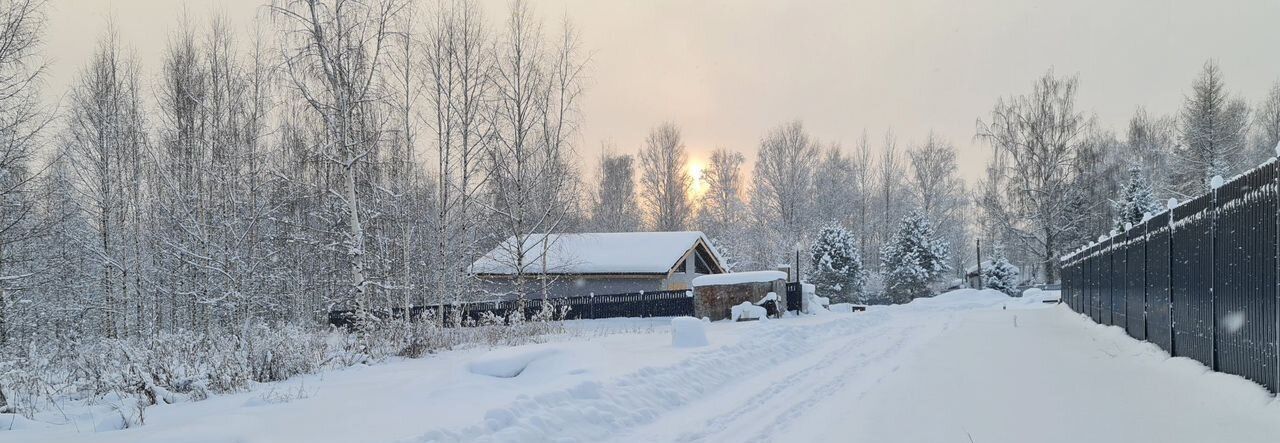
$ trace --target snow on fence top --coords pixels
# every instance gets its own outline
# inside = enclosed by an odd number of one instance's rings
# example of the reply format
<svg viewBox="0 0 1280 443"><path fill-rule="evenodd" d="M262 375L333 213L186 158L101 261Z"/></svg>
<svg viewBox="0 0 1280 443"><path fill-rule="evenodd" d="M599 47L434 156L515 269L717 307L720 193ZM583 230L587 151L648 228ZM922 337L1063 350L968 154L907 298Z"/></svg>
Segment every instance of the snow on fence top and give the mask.
<svg viewBox="0 0 1280 443"><path fill-rule="evenodd" d="M692 286L696 287L703 286L727 285L762 282L769 282L777 280L786 280L787 274L781 271L767 270L769 271L756 271L731 273L701 276L697 277L692 280Z"/></svg>
<svg viewBox="0 0 1280 443"><path fill-rule="evenodd" d="M1248 176L1263 168L1271 166L1278 158L1271 158L1251 169L1244 171L1226 179L1219 175L1213 176L1210 180L1210 190L1195 197L1179 201L1175 198L1171 198L1167 201L1165 210L1152 214L1144 214L1144 222L1157 216L1168 214L1168 224L1174 226L1177 222L1174 216L1174 210L1181 207L1192 203L1216 192L1223 186L1231 184ZM1098 239L1079 246L1077 249L1070 251L1059 257L1059 261L1063 263L1069 262L1085 256L1087 252L1091 249L1109 242L1124 241L1128 231L1120 232L1114 230L1104 235L1100 235ZM1280 142L1276 147L1276 153L1280 157ZM1212 211L1212 207L1205 210Z"/></svg>
<svg viewBox="0 0 1280 443"><path fill-rule="evenodd" d="M515 274L517 254L523 256L521 263L525 273L542 273L544 256L548 274L666 274L685 253L701 241L716 261L722 259L700 231L677 231L672 232L654 232L541 234L528 236L517 249L515 236L507 239L472 264L471 272L478 274Z"/></svg>

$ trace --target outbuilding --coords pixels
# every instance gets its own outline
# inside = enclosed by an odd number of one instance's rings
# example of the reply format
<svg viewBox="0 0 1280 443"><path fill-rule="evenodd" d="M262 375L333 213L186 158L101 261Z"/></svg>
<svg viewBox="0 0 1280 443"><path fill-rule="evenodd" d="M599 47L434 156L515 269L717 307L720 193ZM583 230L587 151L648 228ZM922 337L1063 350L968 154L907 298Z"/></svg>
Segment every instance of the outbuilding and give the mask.
<svg viewBox="0 0 1280 443"><path fill-rule="evenodd" d="M690 290L692 280L699 276L726 273L722 258L701 231L677 231L672 232L580 233L544 234L525 236L520 242L514 237L507 238L471 265L470 272L481 281L484 289L499 298L513 298L522 292L531 298L541 297L544 285L549 297L630 293L645 291Z"/></svg>

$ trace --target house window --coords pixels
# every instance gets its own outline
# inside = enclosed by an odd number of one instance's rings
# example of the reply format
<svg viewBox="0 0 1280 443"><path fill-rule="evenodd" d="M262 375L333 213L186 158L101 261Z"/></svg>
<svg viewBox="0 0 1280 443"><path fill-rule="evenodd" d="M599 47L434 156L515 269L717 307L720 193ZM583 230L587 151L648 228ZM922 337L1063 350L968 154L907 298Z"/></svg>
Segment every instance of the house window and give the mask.
<svg viewBox="0 0 1280 443"><path fill-rule="evenodd" d="M676 273L682 273L687 272L686 264L686 260L680 260L682 261L678 262L674 269Z"/></svg>

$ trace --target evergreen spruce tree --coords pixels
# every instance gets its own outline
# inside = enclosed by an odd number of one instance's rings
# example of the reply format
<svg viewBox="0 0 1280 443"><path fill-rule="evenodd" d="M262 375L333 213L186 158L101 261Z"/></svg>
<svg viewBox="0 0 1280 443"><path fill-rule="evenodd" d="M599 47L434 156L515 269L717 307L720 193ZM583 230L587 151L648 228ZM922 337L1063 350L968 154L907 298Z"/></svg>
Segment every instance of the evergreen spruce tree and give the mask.
<svg viewBox="0 0 1280 443"><path fill-rule="evenodd" d="M819 295L831 297L833 301L848 302L864 302L863 288L866 282L866 273L856 241L849 231L838 225L832 225L823 229L810 251L811 261L810 281L815 285Z"/></svg>
<svg viewBox="0 0 1280 443"><path fill-rule="evenodd" d="M1008 261L1005 255L1002 247L997 246L994 250L989 266L984 266L982 270L983 278L983 287L997 290L1009 295L1015 295L1019 274L1019 270Z"/></svg>
<svg viewBox="0 0 1280 443"><path fill-rule="evenodd" d="M1127 223L1135 225L1143 221L1145 214L1160 212L1160 205L1155 196L1151 183L1137 166L1129 168L1129 181L1122 190L1121 198L1113 203L1117 216L1115 223L1116 230L1123 232Z"/></svg>
<svg viewBox="0 0 1280 443"><path fill-rule="evenodd" d="M937 238L930 223L921 212L915 211L902 219L897 230L888 243L881 250L881 269L884 276L886 296L895 303L904 303L916 298L929 295L929 285L948 268L946 262L949 257L949 248L945 243Z"/></svg>

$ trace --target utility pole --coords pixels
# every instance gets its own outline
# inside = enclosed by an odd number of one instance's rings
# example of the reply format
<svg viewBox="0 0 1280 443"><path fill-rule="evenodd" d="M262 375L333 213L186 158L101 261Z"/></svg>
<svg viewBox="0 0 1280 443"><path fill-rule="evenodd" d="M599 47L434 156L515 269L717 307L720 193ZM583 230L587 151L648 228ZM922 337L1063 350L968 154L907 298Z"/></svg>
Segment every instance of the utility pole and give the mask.
<svg viewBox="0 0 1280 443"><path fill-rule="evenodd" d="M976 240L976 249L977 265L976 269L978 282L978 287L975 289L981 289L984 287L983 280L981 250L981 242L980 238Z"/></svg>

